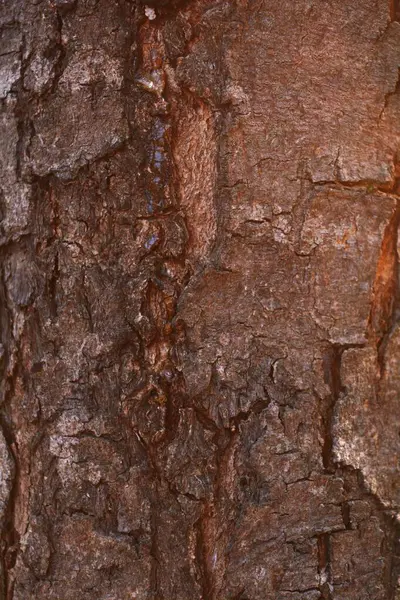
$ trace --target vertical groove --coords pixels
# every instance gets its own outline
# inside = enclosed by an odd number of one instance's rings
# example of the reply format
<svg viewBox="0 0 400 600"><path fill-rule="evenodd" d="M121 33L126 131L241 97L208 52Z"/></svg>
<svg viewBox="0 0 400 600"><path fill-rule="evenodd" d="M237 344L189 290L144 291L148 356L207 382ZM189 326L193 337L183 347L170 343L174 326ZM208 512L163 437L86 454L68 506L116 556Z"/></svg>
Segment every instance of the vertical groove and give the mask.
<svg viewBox="0 0 400 600"><path fill-rule="evenodd" d="M398 292L398 255L397 251L398 229L400 221L400 202L397 200L397 206L392 218L388 224L384 233L374 281L369 322L369 326L372 342L376 344L381 376L383 375L384 369L384 356L387 343L395 323L395 309Z"/></svg>
<svg viewBox="0 0 400 600"><path fill-rule="evenodd" d="M178 301L191 276L191 270L187 260L187 247L190 242L180 203L178 170L174 158L173 146L176 133L176 120L179 116L181 98L168 82L162 25L172 16L171 7L165 6L155 20L142 20L138 30L139 54L135 76L136 90L140 91L137 123L144 150L140 181L146 205L141 218L149 221L159 229L150 241L149 252L157 255L143 299L143 310L155 328L151 341L143 340L144 356L147 384L145 394L151 403L157 403L163 412L163 428L145 442L152 467L155 488L151 512L151 570L150 593L152 600L164 600L163 580L165 575L173 577L171 573L163 574L163 557L159 549L160 510L163 504L163 494L168 493L178 494L177 490L167 481L160 462L160 455L175 437L180 421L180 412L185 394L184 380L176 363L175 348L183 332L176 320ZM205 562L203 521L201 517L195 526L197 568L201 575L204 600L208 597ZM177 239L170 239L171 235L175 236L180 233L181 237L180 248L170 253L167 248L170 241L173 247ZM169 220L177 226L172 235L166 226ZM151 352L155 352L156 361L149 360Z"/></svg>
<svg viewBox="0 0 400 600"><path fill-rule="evenodd" d="M392 22L399 22L400 20L400 1L398 0L389 0L390 4L390 17Z"/></svg>
<svg viewBox="0 0 400 600"><path fill-rule="evenodd" d="M330 390L330 396L329 400L324 408L322 416L323 426L323 435L322 460L324 468L327 473L332 473L336 470L333 458L333 434L332 429L334 416L335 406L342 388L340 376L341 358L343 351L342 346L332 345L323 358L324 374L324 379Z"/></svg>
<svg viewBox="0 0 400 600"><path fill-rule="evenodd" d="M318 568L320 583L319 587L321 594L321 599L326 600L332 600L331 587L331 580L330 537L330 533L322 533L317 538L318 560Z"/></svg>
<svg viewBox="0 0 400 600"><path fill-rule="evenodd" d="M2 321L7 323L2 332L2 340L6 349L6 355L3 376L5 384L3 403L0 410L0 425L13 465L13 479L10 491L2 525L1 546L2 578L2 592L4 600L11 600L13 596L13 585L9 572L14 566L17 554L19 540L15 527L15 511L18 494L20 473L17 447L9 412L11 400L14 394L19 363L17 352L13 359L13 365L10 359L12 334L11 313L7 303L7 292L5 288L4 274L2 269L1 282L1 299L3 316Z"/></svg>

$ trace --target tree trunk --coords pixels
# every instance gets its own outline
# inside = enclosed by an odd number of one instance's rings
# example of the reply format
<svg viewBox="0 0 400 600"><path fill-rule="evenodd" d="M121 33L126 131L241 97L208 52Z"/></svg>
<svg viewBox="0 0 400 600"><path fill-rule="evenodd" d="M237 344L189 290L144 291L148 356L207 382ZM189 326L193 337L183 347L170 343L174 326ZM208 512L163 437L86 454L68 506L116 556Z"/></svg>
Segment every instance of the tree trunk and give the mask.
<svg viewBox="0 0 400 600"><path fill-rule="evenodd" d="M400 314L397 241L400 183L400 10L397 0L209 0L136 2L132 0L4 0L0 3L1 187L1 321L0 498L1 600L399 600L400 430Z"/></svg>

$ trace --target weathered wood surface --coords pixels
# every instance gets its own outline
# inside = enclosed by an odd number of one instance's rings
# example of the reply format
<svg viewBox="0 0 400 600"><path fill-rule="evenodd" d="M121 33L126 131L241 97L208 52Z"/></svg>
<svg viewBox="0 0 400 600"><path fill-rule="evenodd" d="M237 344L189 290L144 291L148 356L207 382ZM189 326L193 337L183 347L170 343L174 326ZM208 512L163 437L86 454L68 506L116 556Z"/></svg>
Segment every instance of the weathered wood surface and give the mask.
<svg viewBox="0 0 400 600"><path fill-rule="evenodd" d="M400 343L397 239L400 168L400 8L387 0L205 0L140 4L131 0L4 0L0 3L1 49L0 55L1 321L0 500L2 600L399 600Z"/></svg>

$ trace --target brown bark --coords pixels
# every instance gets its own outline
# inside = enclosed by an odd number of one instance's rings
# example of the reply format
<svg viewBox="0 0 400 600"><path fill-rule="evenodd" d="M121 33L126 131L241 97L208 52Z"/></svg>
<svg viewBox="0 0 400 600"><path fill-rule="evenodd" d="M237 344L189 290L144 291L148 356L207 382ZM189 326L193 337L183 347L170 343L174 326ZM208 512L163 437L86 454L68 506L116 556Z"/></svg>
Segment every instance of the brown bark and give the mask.
<svg viewBox="0 0 400 600"><path fill-rule="evenodd" d="M399 524L400 342L398 272L400 97L399 93L400 33L399 3L387 0L233 0L152 1L146 5L128 0L16 0L0 3L1 49L0 55L1 273L0 298L1 347L0 452L1 600L399 600Z"/></svg>

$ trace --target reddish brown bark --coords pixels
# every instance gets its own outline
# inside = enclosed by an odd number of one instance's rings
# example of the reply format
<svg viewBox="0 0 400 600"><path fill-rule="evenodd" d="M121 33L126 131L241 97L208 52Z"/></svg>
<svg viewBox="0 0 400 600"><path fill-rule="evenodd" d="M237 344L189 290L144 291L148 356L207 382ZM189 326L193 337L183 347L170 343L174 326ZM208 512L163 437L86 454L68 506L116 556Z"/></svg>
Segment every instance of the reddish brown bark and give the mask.
<svg viewBox="0 0 400 600"><path fill-rule="evenodd" d="M0 599L9 600L399 600L399 412L400 350L398 268L400 98L399 94L400 28L397 2L382 0L281 0L198 0L141 4L132 0L18 0L0 5L1 187L1 340L0 475L1 575Z"/></svg>

